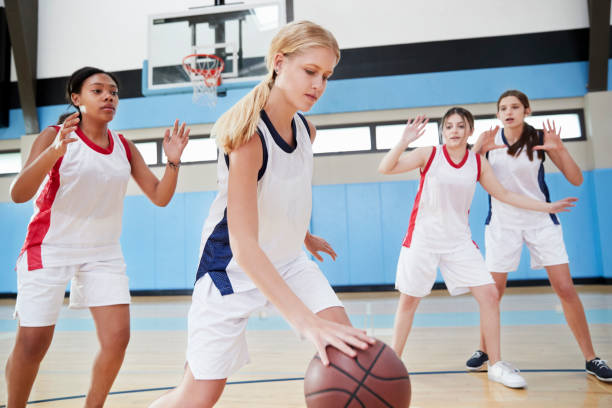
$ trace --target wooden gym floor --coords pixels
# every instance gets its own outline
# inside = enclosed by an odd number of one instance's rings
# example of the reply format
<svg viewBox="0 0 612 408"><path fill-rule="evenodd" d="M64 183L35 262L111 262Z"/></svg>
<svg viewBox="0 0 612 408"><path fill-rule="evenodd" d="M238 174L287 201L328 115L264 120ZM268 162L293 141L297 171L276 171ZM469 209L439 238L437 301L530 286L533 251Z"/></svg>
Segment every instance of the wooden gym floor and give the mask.
<svg viewBox="0 0 612 408"><path fill-rule="evenodd" d="M478 346L478 321L477 304L470 295L450 298L445 291L435 291L421 302L403 359L411 375L413 408L458 407L573 407L612 407L612 383L603 383L585 373L583 358L564 320L559 301L549 287L509 289L502 303L502 357L520 368L528 383L526 390L513 390L488 381L485 373L466 373L464 362ZM182 375L186 342L186 317L190 302L190 297L140 297L132 299L132 336L123 366L107 401L106 407L145 407L156 397L177 383ZM302 377L315 349L297 336L274 310L266 310L253 316L247 329L252 362L230 378L218 407L304 407ZM88 384L92 362L97 346L93 323L87 310L71 310L63 308L52 345L42 365L30 398L31 405L37 407L82 407ZM397 292L340 294L354 325L367 328L371 334L389 343L393 318L398 296ZM587 315L596 352L600 357L612 360L612 286L578 286ZM0 406L6 403L5 363L14 341L16 322L11 319L15 299L0 300Z"/></svg>

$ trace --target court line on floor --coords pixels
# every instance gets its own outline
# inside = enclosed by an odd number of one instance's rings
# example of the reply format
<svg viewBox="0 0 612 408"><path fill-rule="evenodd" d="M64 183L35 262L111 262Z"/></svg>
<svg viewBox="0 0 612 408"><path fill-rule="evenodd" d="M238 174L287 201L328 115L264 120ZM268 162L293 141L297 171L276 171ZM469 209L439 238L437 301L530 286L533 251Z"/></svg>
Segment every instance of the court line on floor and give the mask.
<svg viewBox="0 0 612 408"><path fill-rule="evenodd" d="M251 380L227 382L227 385L233 385L276 382L299 381L304 380L304 377L291 377L289 378L266 379L260 380ZM412 372L409 373L410 376L419 375L432 375L455 374L463 374L484 373L484 371L476 372L470 372L463 370L451 370L447 371L434 371ZM551 373L574 372L585 372L585 369L526 369L520 371L524 373ZM109 395L116 395L137 393L146 392L165 391L175 388L173 387L158 387L156 388L141 389L118 391L110 392ZM73 396L53 398L33 401L30 401L26 404L34 404L84 398L87 396L85 395L77 395ZM5 405L0 405L0 408L5 408Z"/></svg>

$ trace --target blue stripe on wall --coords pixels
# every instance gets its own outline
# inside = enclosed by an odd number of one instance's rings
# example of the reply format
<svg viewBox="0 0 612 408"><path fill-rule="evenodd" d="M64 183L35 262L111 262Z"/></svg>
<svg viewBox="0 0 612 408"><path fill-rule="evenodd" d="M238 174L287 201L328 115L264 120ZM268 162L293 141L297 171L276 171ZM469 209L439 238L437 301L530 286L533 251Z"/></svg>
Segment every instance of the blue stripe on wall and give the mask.
<svg viewBox="0 0 612 408"><path fill-rule="evenodd" d="M604 278L612 278L612 252L610 249L610 243L612 243L612 215L610 209L612 201L612 169L597 169L592 172L593 184L592 182L595 198L594 209L593 213L596 214L597 222L595 225L598 229L599 237L599 241L601 244L601 264Z"/></svg>
<svg viewBox="0 0 612 408"><path fill-rule="evenodd" d="M326 254L321 268L333 285L390 284L394 282L397 259L418 185L416 180L405 181L314 186L311 231L329 241L339 256L334 263ZM189 289L193 286L199 255L200 236L203 223L216 191L177 193L169 206L162 208L154 206L145 196L128 196L125 201L123 233L121 240L128 269L131 290ZM560 173L548 174L547 179L554 200L569 196L579 197L578 205L569 213L563 213L560 217L570 261L571 272L574 277L612 277L612 252L607 250L612 238L612 217L608 209L612 198L612 169L584 172L585 182L581 187L571 186ZM28 221L32 213L32 202L26 204L0 203L0 222L3 232L3 244L0 250L0 264L2 268L0 283L0 293L16 293L14 264L24 238ZM486 194L480 186L476 191L470 215L473 237L484 253L484 222L487 212ZM524 251L519 270L510 275L510 279L539 279L547 277L544 270L530 271L528 252Z"/></svg>
<svg viewBox="0 0 612 408"><path fill-rule="evenodd" d="M531 99L576 97L585 95L588 75L588 62L565 63L443 72L330 81L326 92L310 113L317 114L416 107L479 103L496 101L499 95L508 88L520 89L528 94ZM251 89L228 89L226 97L219 98L215 108L203 108L193 104L189 93L133 98L121 100L117 115L110 127L117 129L131 129L170 126L176 118L189 123L212 123ZM25 132L21 110L10 110L10 127L0 129L0 139L20 138ZM66 111L67 105L56 105L38 108L39 122L43 127L55 123L59 115ZM609 75L609 82L612 77L612 71Z"/></svg>

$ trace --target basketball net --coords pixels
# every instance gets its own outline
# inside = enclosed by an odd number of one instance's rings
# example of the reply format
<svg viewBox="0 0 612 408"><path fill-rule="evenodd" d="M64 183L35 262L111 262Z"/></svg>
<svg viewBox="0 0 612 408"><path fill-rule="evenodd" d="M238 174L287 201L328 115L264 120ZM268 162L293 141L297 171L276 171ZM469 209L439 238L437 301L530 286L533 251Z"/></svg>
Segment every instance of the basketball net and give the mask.
<svg viewBox="0 0 612 408"><path fill-rule="evenodd" d="M217 100L217 88L221 83L221 73L223 72L225 64L221 58L212 54L190 54L183 59L183 68L189 77L193 87L193 94L192 99L194 104L211 107L215 107Z"/></svg>

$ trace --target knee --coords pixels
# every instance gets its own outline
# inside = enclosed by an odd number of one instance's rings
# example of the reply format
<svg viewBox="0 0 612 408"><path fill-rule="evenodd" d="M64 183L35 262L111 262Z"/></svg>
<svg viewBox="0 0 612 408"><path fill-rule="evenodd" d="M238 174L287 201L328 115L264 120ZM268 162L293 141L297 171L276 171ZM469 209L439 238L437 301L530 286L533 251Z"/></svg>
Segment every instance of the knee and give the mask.
<svg viewBox="0 0 612 408"><path fill-rule="evenodd" d="M496 286L494 285L490 285L490 286L485 293L485 301L490 305L498 305L500 300L500 294Z"/></svg>
<svg viewBox="0 0 612 408"><path fill-rule="evenodd" d="M20 336L15 348L15 350L20 352L29 359L41 361L51 343L52 335L45 333L29 333L29 334Z"/></svg>
<svg viewBox="0 0 612 408"><path fill-rule="evenodd" d="M420 299L420 298L404 294L403 293L400 297L399 306L400 309L406 311L414 310L418 306Z"/></svg>
<svg viewBox="0 0 612 408"><path fill-rule="evenodd" d="M106 333L102 336L100 336L100 341L102 350L111 352L116 353L123 353L126 349L129 343L130 337L130 330L129 326L115 329L108 333Z"/></svg>
<svg viewBox="0 0 612 408"><path fill-rule="evenodd" d="M573 299L577 296L575 288L572 282L568 281L569 282L564 282L560 284L555 285L554 289L560 299L564 301L569 301Z"/></svg>
<svg viewBox="0 0 612 408"><path fill-rule="evenodd" d="M486 307L487 309L496 308L499 306L499 302L500 298L499 293L495 285L491 284L492 285L486 285L480 288L478 292L474 291L474 294L479 303L481 307Z"/></svg>

